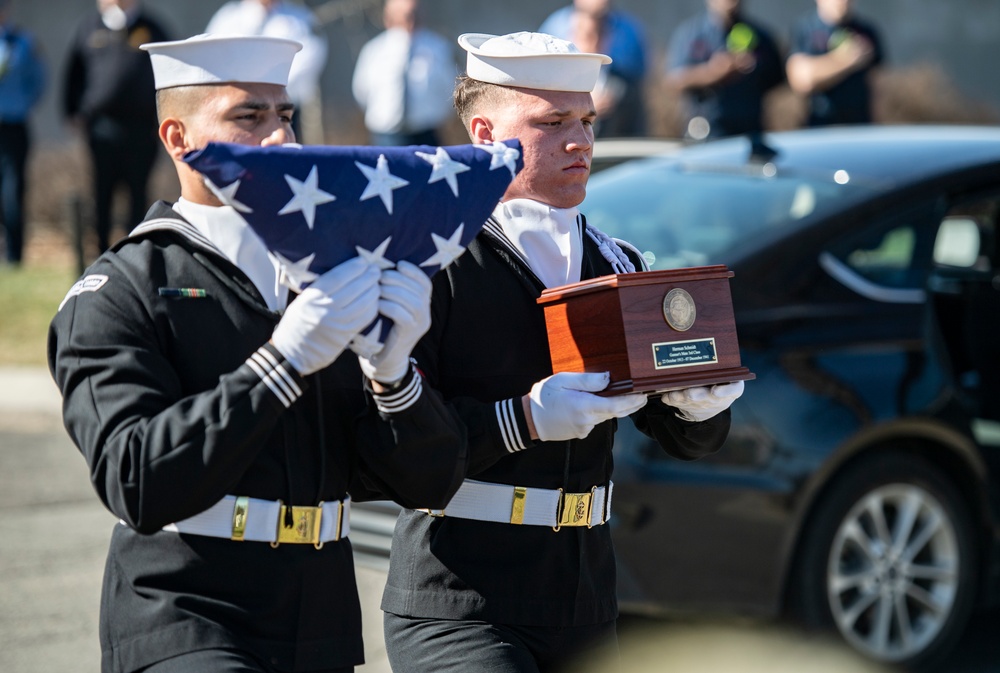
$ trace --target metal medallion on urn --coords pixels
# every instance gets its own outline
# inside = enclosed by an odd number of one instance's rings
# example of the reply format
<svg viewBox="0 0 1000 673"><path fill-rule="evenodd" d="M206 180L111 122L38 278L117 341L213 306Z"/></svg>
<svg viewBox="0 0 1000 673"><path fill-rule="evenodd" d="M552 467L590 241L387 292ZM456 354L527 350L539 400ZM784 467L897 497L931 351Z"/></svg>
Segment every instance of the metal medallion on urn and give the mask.
<svg viewBox="0 0 1000 673"><path fill-rule="evenodd" d="M694 300L688 292L681 288L673 288L665 296L663 302L663 312L666 322L674 329L678 331L686 331L692 327L696 318L696 308Z"/></svg>

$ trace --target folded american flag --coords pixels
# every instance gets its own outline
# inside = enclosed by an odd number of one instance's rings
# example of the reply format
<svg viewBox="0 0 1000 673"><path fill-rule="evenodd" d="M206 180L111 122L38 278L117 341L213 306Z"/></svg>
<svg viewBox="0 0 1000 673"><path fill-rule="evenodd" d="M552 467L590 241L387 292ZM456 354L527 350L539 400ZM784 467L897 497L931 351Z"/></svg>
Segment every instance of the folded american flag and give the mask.
<svg viewBox="0 0 1000 673"><path fill-rule="evenodd" d="M384 147L287 145L266 147L212 143L183 157L186 162L202 174L220 199L238 211L281 264L280 281L298 293L319 275L358 254L383 269L392 268L399 259L415 263L431 276L459 256L477 234L523 164L517 139L485 145ZM382 317L355 339L355 351L366 355L377 352L389 332L391 321Z"/></svg>
<svg viewBox="0 0 1000 673"><path fill-rule="evenodd" d="M523 163L517 139L486 145L384 147L291 145L259 147L214 142L185 156L184 160L206 177L218 197L238 211L283 265L282 282L299 292L319 274L359 254L384 269L403 259L420 266L431 276L459 256L481 228Z"/></svg>

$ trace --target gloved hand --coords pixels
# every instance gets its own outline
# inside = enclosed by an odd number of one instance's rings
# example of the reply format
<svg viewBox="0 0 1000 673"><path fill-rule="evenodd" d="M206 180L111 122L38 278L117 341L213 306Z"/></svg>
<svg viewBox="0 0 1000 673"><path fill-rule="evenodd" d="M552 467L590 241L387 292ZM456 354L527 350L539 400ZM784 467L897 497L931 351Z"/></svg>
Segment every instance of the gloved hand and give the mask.
<svg viewBox="0 0 1000 673"><path fill-rule="evenodd" d="M426 273L410 262L399 261L395 270L383 271L380 282L381 298L379 302L379 313L392 320L393 324L381 350L371 356L359 351L359 362L364 373L369 379L385 384L396 382L407 373L411 351L419 340L427 331L431 325L430 304L432 285Z"/></svg>
<svg viewBox="0 0 1000 673"><path fill-rule="evenodd" d="M685 420L699 422L713 417L728 408L744 392L744 381L737 381L732 383L718 384L711 387L696 387L666 392L661 398L662 402L678 410L678 416Z"/></svg>
<svg viewBox="0 0 1000 673"><path fill-rule="evenodd" d="M607 373L575 373L565 372L555 374L534 384L529 394L531 419L539 439L543 441L557 441L586 437L597 424L610 419L626 416L643 407L647 401L647 396L638 393L607 397L592 394L607 387L611 376Z"/></svg>
<svg viewBox="0 0 1000 673"><path fill-rule="evenodd" d="M290 303L272 335L271 342L301 375L307 375L326 367L336 359L355 335L376 318L378 311L379 283L380 271L360 258L351 258L323 274Z"/></svg>

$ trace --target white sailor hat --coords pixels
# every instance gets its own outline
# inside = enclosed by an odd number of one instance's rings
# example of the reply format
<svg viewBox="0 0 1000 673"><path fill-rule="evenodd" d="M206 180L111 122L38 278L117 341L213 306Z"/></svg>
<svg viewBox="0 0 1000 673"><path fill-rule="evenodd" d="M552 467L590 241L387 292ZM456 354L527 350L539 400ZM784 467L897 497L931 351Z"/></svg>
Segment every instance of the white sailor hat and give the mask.
<svg viewBox="0 0 1000 673"><path fill-rule="evenodd" d="M287 85L289 71L295 54L302 49L302 45L294 40L260 36L228 36L201 34L184 40L141 44L140 48L149 52L157 90L180 86L236 82Z"/></svg>
<svg viewBox="0 0 1000 673"><path fill-rule="evenodd" d="M466 74L472 79L505 86L573 92L591 92L596 85L601 66L611 62L611 58L603 54L581 52L573 43L543 33L517 32L501 36L478 33L467 33L459 36L458 44L468 52Z"/></svg>

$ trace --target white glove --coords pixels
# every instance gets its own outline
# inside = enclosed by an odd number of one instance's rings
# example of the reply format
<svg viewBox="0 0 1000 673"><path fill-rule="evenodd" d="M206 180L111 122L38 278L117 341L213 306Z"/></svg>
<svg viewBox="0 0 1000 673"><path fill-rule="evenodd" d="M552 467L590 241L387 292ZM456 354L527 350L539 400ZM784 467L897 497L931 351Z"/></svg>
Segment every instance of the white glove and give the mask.
<svg viewBox="0 0 1000 673"><path fill-rule="evenodd" d="M565 373L555 374L534 384L529 394L531 418L539 439L543 441L557 441L586 437L598 423L614 418L626 416L642 408L647 403L647 396L639 393L605 397L592 394L607 387L611 376L607 373Z"/></svg>
<svg viewBox="0 0 1000 673"><path fill-rule="evenodd" d="M699 422L713 417L728 408L744 392L744 381L739 381L730 383L713 385L711 389L704 387L697 387L666 392L661 398L662 402L678 410L678 416L685 420Z"/></svg>
<svg viewBox="0 0 1000 673"><path fill-rule="evenodd" d="M411 351L418 341L427 331L431 325L430 304L432 284L427 274L414 264L404 261L399 261L396 270L387 270L382 273L380 284L381 298L378 305L379 313L392 320L393 324L381 350L367 357L365 353L359 351L359 362L364 373L368 378L386 384L392 383L404 377L408 370Z"/></svg>
<svg viewBox="0 0 1000 673"><path fill-rule="evenodd" d="M358 258L352 258L323 274L291 302L272 334L271 342L301 375L307 375L326 367L336 359L355 335L377 317L379 269Z"/></svg>

